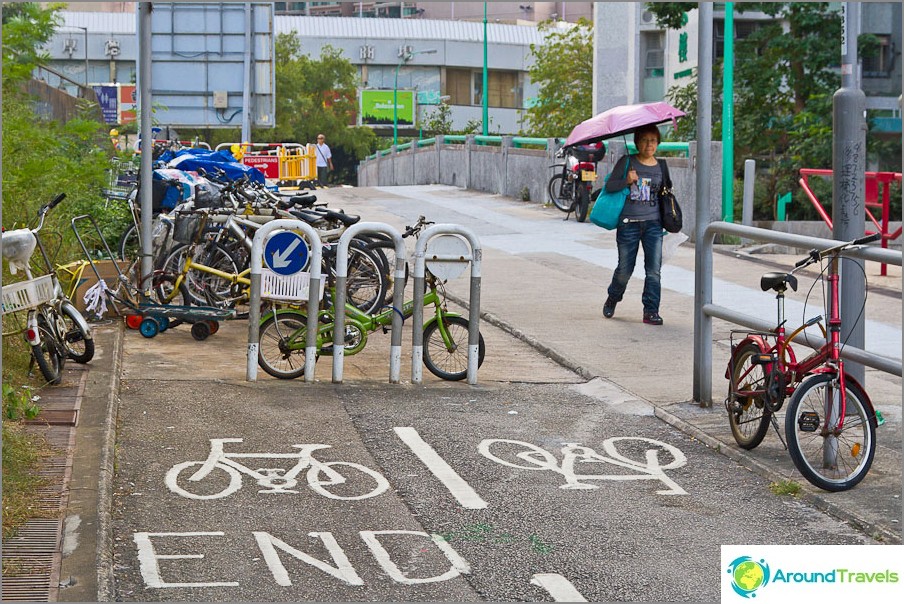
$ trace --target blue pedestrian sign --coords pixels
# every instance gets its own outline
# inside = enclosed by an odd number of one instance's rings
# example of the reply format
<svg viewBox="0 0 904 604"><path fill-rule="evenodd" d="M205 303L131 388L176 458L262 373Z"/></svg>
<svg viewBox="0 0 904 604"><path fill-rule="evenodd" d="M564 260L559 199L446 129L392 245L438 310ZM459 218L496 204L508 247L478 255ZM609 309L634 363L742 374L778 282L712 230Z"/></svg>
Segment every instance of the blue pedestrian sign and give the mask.
<svg viewBox="0 0 904 604"><path fill-rule="evenodd" d="M300 235L293 232L284 231L271 236L267 241L264 251L264 259L266 266L279 275L292 275L304 269L308 262L309 253L307 245Z"/></svg>

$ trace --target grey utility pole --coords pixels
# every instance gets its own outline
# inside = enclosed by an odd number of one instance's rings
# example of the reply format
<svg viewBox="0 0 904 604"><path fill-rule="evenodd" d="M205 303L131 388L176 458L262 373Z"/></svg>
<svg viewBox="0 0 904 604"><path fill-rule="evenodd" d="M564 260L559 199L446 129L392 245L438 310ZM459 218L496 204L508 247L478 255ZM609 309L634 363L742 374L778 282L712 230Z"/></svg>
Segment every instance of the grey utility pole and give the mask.
<svg viewBox="0 0 904 604"><path fill-rule="evenodd" d="M141 210L139 230L140 236L140 279L152 274L152 159L154 144L154 136L152 132L151 63L151 20L152 2L138 2L138 10L139 57L137 78L139 92L138 101L140 114L139 129L140 151L141 149L139 177L140 205ZM148 288L152 287L149 279Z"/></svg>
<svg viewBox="0 0 904 604"><path fill-rule="evenodd" d="M833 201L832 205L833 239L845 241L863 237L865 233L865 175L866 143L865 96L857 82L857 39L859 31L859 3L845 2L843 6L841 73L841 88L833 95ZM842 319L841 341L863 350L865 341L863 316L860 312L864 298L864 260L844 259L841 264L840 310ZM846 365L846 372L863 384L865 377L864 366L849 361Z"/></svg>
<svg viewBox="0 0 904 604"><path fill-rule="evenodd" d="M695 236L695 297L703 296L704 276L712 274L712 257L704 252L706 247L703 243L704 233L708 225L710 214L711 153L712 107L712 59L713 37L713 2L699 2L697 118L697 145L693 163L696 174ZM712 362L711 337L698 338L694 351L694 367L710 367ZM693 399L703 406L711 406L711 375L701 378L707 383L702 383L695 372L693 387ZM702 306L695 312L694 321L695 334L702 328L704 321Z"/></svg>

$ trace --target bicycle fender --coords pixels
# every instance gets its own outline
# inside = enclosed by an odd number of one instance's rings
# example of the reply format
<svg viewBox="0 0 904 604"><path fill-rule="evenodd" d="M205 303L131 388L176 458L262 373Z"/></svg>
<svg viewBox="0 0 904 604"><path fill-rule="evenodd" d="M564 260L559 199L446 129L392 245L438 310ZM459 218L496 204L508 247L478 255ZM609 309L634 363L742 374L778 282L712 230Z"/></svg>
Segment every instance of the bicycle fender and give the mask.
<svg viewBox="0 0 904 604"><path fill-rule="evenodd" d="M60 314L68 314L78 326L79 330L86 334L85 340L93 340L93 334L87 322L81 313L77 309L71 301L67 299L63 299L60 306ZM64 309L67 309L72 312L64 312Z"/></svg>
<svg viewBox="0 0 904 604"><path fill-rule="evenodd" d="M28 313L25 335L25 339L28 344L32 346L38 346L41 344L40 333L37 324L37 312L34 310ZM30 337L31 334L34 337Z"/></svg>
<svg viewBox="0 0 904 604"><path fill-rule="evenodd" d="M434 314L431 318L424 322L423 327L425 330L431 324L436 322L437 318ZM453 312L446 312L442 314L447 317L458 317L463 316L459 313Z"/></svg>
<svg viewBox="0 0 904 604"><path fill-rule="evenodd" d="M751 343L757 346L761 352L766 352L770 347L766 342L763 336L756 334L750 334L742 340L736 345L732 347L731 355L727 364L725 374L725 379L730 380L731 378L731 370L734 364L734 360L735 352L740 349L746 344Z"/></svg>

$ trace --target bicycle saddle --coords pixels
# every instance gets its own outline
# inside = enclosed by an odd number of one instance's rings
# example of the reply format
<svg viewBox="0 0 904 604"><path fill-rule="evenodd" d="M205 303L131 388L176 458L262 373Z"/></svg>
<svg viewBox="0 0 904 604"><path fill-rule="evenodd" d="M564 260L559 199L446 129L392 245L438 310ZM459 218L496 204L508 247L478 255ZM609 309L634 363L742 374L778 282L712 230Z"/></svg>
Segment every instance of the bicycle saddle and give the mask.
<svg viewBox="0 0 904 604"><path fill-rule="evenodd" d="M788 273L770 272L762 275L760 285L763 291L773 290L779 293L783 293L787 288L785 284L789 285L793 291L797 290L798 281L796 277Z"/></svg>

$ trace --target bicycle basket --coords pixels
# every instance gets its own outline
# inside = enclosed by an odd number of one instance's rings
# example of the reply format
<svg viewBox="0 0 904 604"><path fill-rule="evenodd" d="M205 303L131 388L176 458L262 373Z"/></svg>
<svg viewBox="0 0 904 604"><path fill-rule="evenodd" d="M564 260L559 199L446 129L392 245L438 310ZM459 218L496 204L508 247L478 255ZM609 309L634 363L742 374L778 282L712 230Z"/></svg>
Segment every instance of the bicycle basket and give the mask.
<svg viewBox="0 0 904 604"><path fill-rule="evenodd" d="M200 233L203 223L201 214L179 214L176 219L173 230L173 240L180 243L187 244L194 242L196 238Z"/></svg>

